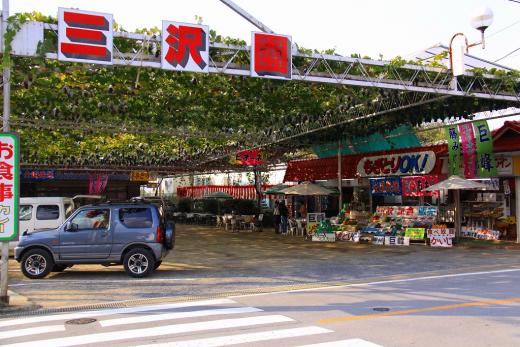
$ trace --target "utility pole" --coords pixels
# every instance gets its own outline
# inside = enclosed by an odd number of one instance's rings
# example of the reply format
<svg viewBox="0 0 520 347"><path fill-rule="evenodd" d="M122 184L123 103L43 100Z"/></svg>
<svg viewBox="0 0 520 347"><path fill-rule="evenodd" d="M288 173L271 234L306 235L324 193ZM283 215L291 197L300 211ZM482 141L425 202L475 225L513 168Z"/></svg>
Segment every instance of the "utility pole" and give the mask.
<svg viewBox="0 0 520 347"><path fill-rule="evenodd" d="M9 303L8 288L8 271L9 241L1 241L1 253L0 276L0 301L7 304ZM10 112L10 65L4 66L3 67L3 132L6 133L10 130L9 124ZM9 0L2 0L3 7L2 10L2 28L1 33L2 39L3 54L7 54L5 47L4 36L7 30L7 20L9 16Z"/></svg>

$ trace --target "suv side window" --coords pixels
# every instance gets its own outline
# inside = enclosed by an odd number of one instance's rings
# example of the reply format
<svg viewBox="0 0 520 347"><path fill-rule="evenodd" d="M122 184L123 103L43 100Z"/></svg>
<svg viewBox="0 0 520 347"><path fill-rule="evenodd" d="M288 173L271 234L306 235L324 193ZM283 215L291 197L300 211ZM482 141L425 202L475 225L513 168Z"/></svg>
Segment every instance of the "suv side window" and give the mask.
<svg viewBox="0 0 520 347"><path fill-rule="evenodd" d="M94 229L108 229L109 223L110 209L87 209L79 212L71 221L73 225L77 226L77 230Z"/></svg>
<svg viewBox="0 0 520 347"><path fill-rule="evenodd" d="M19 214L19 219L20 221L24 221L31 220L32 216L33 206L31 205L20 205Z"/></svg>
<svg viewBox="0 0 520 347"><path fill-rule="evenodd" d="M69 203L65 203L64 205L65 213L65 218L67 218L71 215L74 210L74 205Z"/></svg>
<svg viewBox="0 0 520 347"><path fill-rule="evenodd" d="M36 214L36 219L39 220L54 220L58 219L60 214L58 205L40 205L37 207Z"/></svg>
<svg viewBox="0 0 520 347"><path fill-rule="evenodd" d="M151 227L153 224L152 214L150 208L121 208L119 211L119 218L122 224L129 228L144 228Z"/></svg>

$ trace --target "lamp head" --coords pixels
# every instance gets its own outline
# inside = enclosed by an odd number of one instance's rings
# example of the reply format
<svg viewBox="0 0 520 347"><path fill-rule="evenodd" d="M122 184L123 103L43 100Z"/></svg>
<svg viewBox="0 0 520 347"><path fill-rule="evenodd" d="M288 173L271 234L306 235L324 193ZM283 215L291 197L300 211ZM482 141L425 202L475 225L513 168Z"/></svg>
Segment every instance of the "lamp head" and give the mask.
<svg viewBox="0 0 520 347"><path fill-rule="evenodd" d="M473 14L470 20L471 25L476 29L482 32L483 33L493 22L494 17L491 9L487 7L481 7L476 10Z"/></svg>

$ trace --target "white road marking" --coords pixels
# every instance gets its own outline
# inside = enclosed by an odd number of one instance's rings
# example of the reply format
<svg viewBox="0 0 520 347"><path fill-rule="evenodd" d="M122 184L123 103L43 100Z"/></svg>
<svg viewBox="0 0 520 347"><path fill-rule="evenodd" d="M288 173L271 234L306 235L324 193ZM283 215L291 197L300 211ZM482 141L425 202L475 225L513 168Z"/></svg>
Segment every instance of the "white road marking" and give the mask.
<svg viewBox="0 0 520 347"><path fill-rule="evenodd" d="M0 332L0 339L5 339L24 336L30 335L34 335L48 333L64 331L67 329L62 325L57 325L53 326L39 327L14 330L10 331Z"/></svg>
<svg viewBox="0 0 520 347"><path fill-rule="evenodd" d="M199 280L196 278L169 278L165 279L156 279L138 280L134 279L122 280L96 280L96 284L105 284L134 283L154 283L169 282L190 281ZM85 284L85 280L56 280L48 279L50 280L42 281L38 282L38 286L43 285L68 284ZM33 286L35 285L34 281L29 283L22 283L10 284L9 287Z"/></svg>
<svg viewBox="0 0 520 347"><path fill-rule="evenodd" d="M93 311L85 311L73 313L60 314L44 316L37 316L10 320L0 321L0 327L12 326L22 324L40 323L43 322L63 320L101 316L106 316L119 314L132 313L181 308L199 306L206 306L228 304L234 304L235 301L228 299L217 299L213 300L209 300L189 302L166 304L142 306L126 308L97 310Z"/></svg>
<svg viewBox="0 0 520 347"><path fill-rule="evenodd" d="M299 346L297 347L383 347L383 346L376 344L370 342L365 340L356 338L357 339L349 339L345 340L328 342L315 344Z"/></svg>
<svg viewBox="0 0 520 347"><path fill-rule="evenodd" d="M102 327L106 327L119 325L141 323L158 321L197 317L201 317L213 315L224 315L231 314L252 313L261 312L264 310L252 307L241 307L239 308L231 308L207 310L203 310L184 312L180 312L161 314L148 315L136 317L119 318L99 321Z"/></svg>
<svg viewBox="0 0 520 347"><path fill-rule="evenodd" d="M490 274L494 274L514 272L519 272L520 269L507 269L505 270L499 270L476 272L456 274L439 275L431 276L427 276L414 278L390 280L379 281L360 283L342 285L332 286L327 286L312 288L288 290L253 294L246 294L230 296L228 297L233 299L245 297L264 296L275 294L293 293L302 292L308 292L325 290L345 288L354 287L361 287L382 284L409 282L426 280L435 279L459 277L472 276Z"/></svg>
<svg viewBox="0 0 520 347"><path fill-rule="evenodd" d="M202 347L200 346L209 347L227 346L231 345L256 342L306 336L329 333L334 331L315 326L309 326L309 327L275 330L263 332L233 335L212 338L198 339L193 340L179 341L150 345L144 345L138 347Z"/></svg>
<svg viewBox="0 0 520 347"><path fill-rule="evenodd" d="M168 335L209 330L217 330L221 329L243 327L257 325L287 322L294 321L291 318L280 315L269 315L265 316L260 316L244 318L220 320L164 326L151 328L124 330L105 333L100 333L67 337L42 340L38 340L38 345L57 347L73 346L87 344L92 344L113 341ZM6 345L3 347L29 347L34 346L34 342L25 342Z"/></svg>

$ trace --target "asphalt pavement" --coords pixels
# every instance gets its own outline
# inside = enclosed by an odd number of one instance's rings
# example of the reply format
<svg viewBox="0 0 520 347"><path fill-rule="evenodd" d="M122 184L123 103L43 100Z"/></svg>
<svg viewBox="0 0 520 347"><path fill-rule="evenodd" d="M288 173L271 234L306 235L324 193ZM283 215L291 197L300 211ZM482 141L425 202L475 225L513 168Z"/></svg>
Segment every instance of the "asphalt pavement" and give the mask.
<svg viewBox="0 0 520 347"><path fill-rule="evenodd" d="M0 319L0 345L13 347L34 346L206 346L290 346L311 347L444 346L519 346L520 304L520 268L508 268L499 270L415 277L307 289L289 290L271 293L238 295L212 299L150 304L127 307L78 311L13 318Z"/></svg>
<svg viewBox="0 0 520 347"><path fill-rule="evenodd" d="M160 302L222 297L232 295L262 293L291 289L300 289L371 281L486 270L497 270L520 265L520 250L494 247L441 249L422 246L395 247L355 244L346 242L326 243L315 243L296 237L276 235L273 231L232 233L213 227L177 225L177 244L157 272L144 279L134 279L127 276L121 266L107 268L96 265L75 266L61 273L54 273L44 280L30 280L23 277L16 262L10 261L10 289L27 298L34 304L46 308L55 308L104 305L110 306L112 302L131 301L129 305L155 300Z"/></svg>

